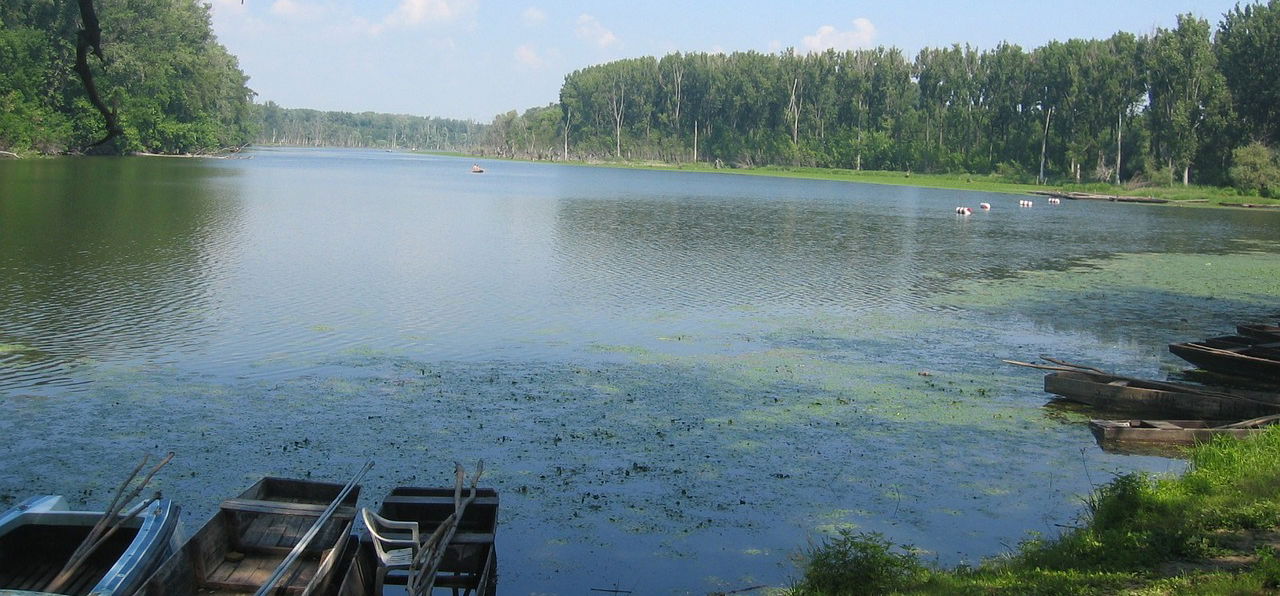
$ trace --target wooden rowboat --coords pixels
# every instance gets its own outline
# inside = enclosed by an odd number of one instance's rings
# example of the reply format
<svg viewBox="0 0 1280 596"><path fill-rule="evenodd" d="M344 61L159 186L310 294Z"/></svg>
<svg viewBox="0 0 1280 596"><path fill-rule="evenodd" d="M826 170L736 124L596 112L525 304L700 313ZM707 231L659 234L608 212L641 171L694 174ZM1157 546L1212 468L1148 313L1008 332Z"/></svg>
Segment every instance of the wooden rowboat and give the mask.
<svg viewBox="0 0 1280 596"><path fill-rule="evenodd" d="M1148 443L1168 445L1192 445L1211 441L1216 437L1244 438L1262 431L1265 426L1275 423L1280 416L1275 415L1239 422L1200 420L1091 420L1088 426L1100 445L1104 443Z"/></svg>
<svg viewBox="0 0 1280 596"><path fill-rule="evenodd" d="M1168 348L1172 353L1203 369L1218 373L1251 378L1266 382L1280 381L1280 349L1270 347L1266 345L1230 345L1222 341L1171 343Z"/></svg>
<svg viewBox="0 0 1280 596"><path fill-rule="evenodd" d="M15 590L30 595L41 594L103 516L103 512L73 511L62 496L41 496L28 499L0 515L0 593ZM126 595L131 595L156 568L175 550L179 524L179 508L167 499L158 499L135 517L122 521L120 527L74 573L58 594Z"/></svg>
<svg viewBox="0 0 1280 596"><path fill-rule="evenodd" d="M1237 331L1239 335L1251 338L1263 342L1280 342L1280 326L1275 325L1258 324L1254 325L1241 325L1237 326Z"/></svg>
<svg viewBox="0 0 1280 596"><path fill-rule="evenodd" d="M219 510L179 551L161 566L138 593L150 596L175 596L214 593L221 595L256 593L344 489L343 485L309 481L266 477L235 498L224 501ZM300 558L271 593L297 595L325 594L333 589L334 570L345 566L341 560L353 527L359 490L358 484L347 494L304 549Z"/></svg>
<svg viewBox="0 0 1280 596"><path fill-rule="evenodd" d="M449 590L454 594L488 596L496 593L497 575L497 558L495 546L499 497L495 489L477 488L474 500L467 506L445 551L445 555L434 579L434 588ZM392 490L383 500L377 511L378 516L391 520L415 522L424 538L437 530L455 511L455 488L398 487ZM360 549L344 578L338 594L342 596L378 596L375 583L378 561L369 531L362 529ZM392 571L385 579L385 584L403 590L408 578L403 572ZM407 538L407 533L396 538Z"/></svg>
<svg viewBox="0 0 1280 596"><path fill-rule="evenodd" d="M1239 390L1213 389L1185 384L1129 378L1080 370L1052 372L1044 377L1044 390L1072 401L1108 411L1143 415L1236 420L1280 413L1280 394Z"/></svg>

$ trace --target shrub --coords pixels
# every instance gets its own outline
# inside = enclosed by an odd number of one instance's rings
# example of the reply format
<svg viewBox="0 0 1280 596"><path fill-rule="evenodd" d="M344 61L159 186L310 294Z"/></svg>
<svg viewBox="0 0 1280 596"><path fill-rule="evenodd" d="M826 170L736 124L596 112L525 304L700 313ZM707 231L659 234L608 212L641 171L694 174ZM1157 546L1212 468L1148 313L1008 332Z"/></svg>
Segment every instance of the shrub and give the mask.
<svg viewBox="0 0 1280 596"><path fill-rule="evenodd" d="M839 536L825 541L822 545L806 553L805 574L803 581L793 588L794 596L812 595L883 594L906 588L924 575L928 569L906 547L893 544L878 533L856 533L850 530L842 530Z"/></svg>
<svg viewBox="0 0 1280 596"><path fill-rule="evenodd" d="M1256 142L1249 145L1235 149L1232 154L1233 165L1229 170L1229 176L1236 188L1247 193L1270 197L1280 197L1280 166L1273 151L1261 143Z"/></svg>

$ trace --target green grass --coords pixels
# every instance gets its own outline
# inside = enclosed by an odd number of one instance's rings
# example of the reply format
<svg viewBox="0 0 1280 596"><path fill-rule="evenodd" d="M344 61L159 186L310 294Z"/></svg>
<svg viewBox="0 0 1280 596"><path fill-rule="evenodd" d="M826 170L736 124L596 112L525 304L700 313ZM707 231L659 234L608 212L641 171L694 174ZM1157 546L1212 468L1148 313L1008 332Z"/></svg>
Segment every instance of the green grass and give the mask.
<svg viewBox="0 0 1280 596"><path fill-rule="evenodd" d="M668 171L681 171L842 181L1017 194L1028 194L1032 191L1056 190L1127 196L1164 198L1177 204L1207 206L1219 206L1224 203L1242 203L1280 206L1280 200L1241 195L1233 188L1202 186L1152 186L1132 188L1104 183L1035 185L1013 182L994 174L927 174L897 171L884 171L773 165L743 168L717 168L706 162L674 164L652 161L609 160L589 162L574 161L556 162L565 165ZM487 160L506 161L531 161L522 159L482 157ZM462 155L450 153L439 153L443 155Z"/></svg>
<svg viewBox="0 0 1280 596"><path fill-rule="evenodd" d="M1190 451L1191 465L1182 476L1156 477L1135 474L1120 476L1091 494L1082 526L1055 539L1031 538L1006 557L988 561L975 568L942 569L920 562L907 547L886 542L880 535L844 532L805 554L803 579L787 592L794 596L883 593L926 594L1264 594L1280 590L1280 563L1272 545L1256 546L1240 537L1280 527L1280 426L1247 441L1219 440ZM1225 555L1245 560L1243 570L1218 564Z"/></svg>

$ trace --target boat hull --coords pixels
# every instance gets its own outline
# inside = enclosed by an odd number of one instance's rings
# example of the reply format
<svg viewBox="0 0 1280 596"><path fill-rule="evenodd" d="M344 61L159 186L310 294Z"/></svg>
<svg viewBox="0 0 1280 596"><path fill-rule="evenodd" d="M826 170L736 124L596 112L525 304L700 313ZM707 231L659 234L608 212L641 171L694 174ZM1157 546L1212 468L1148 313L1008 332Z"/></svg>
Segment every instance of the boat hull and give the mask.
<svg viewBox="0 0 1280 596"><path fill-rule="evenodd" d="M1170 352L1200 368L1222 374L1244 377L1272 383L1280 381L1280 351L1258 346L1227 346L1219 347L1200 342L1169 344Z"/></svg>
<svg viewBox="0 0 1280 596"><path fill-rule="evenodd" d="M237 497L223 502L218 512L148 579L138 594L150 596L185 596L213 591L219 594L253 594L271 575L343 487L335 484L275 478L265 478ZM355 487L322 528L275 592L293 595L329 594L335 589L335 571L347 567L340 557L350 552L346 546L352 532L359 487Z"/></svg>
<svg viewBox="0 0 1280 596"><path fill-rule="evenodd" d="M1239 419L1251 418L1280 412L1280 395L1252 392L1202 389L1191 385L1120 378L1115 376L1084 372L1063 371L1047 374L1044 380L1045 391L1073 401L1111 412L1167 417Z"/></svg>
<svg viewBox="0 0 1280 596"><path fill-rule="evenodd" d="M456 533L446 549L435 583L438 588L448 588L463 593L485 596L496 593L497 559L495 544L499 498L494 489L478 488L475 501L467 507ZM378 510L379 515L388 519L417 522L423 535L430 535L453 511L454 488L397 487L386 496ZM338 592L340 596L365 596L373 594L377 564L371 537L362 531L358 553L348 569ZM404 585L406 578L393 572L387 576L386 585Z"/></svg>
<svg viewBox="0 0 1280 596"><path fill-rule="evenodd" d="M32 497L0 515L0 590L20 590L39 594L60 570L103 513L70 510L61 496ZM170 500L162 499L150 505L134 519L123 522L116 534L109 538L68 582L62 593L124 596L133 594L159 565L175 551L180 533L180 508Z"/></svg>
<svg viewBox="0 0 1280 596"><path fill-rule="evenodd" d="M1227 429L1214 427L1230 424L1230 421L1180 420L1159 421L1155 420L1091 420L1088 425L1098 443L1144 443L1177 446L1188 446L1211 441L1217 437L1245 438L1263 431L1261 428L1239 428Z"/></svg>

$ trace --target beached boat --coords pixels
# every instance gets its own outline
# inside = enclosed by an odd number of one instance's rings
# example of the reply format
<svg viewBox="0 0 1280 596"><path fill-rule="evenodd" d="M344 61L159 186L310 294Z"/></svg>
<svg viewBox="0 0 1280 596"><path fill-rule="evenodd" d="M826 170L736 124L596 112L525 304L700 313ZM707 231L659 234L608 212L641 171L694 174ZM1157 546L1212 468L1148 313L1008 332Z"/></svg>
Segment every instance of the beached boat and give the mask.
<svg viewBox="0 0 1280 596"><path fill-rule="evenodd" d="M424 542L443 525L452 524L457 494L454 488L399 487L394 489L383 499L374 516L369 516L363 528L359 553L352 562L339 591L340 596L381 596L383 585L396 586L393 590L404 590L409 580L409 561L416 552L402 552L403 558L388 549L414 542L409 525L415 526L419 542ZM474 499L467 504L446 547L435 576L426 583L430 586L456 594L487 596L495 593L497 559L495 543L499 497L494 489L477 488ZM376 526L371 532L369 524Z"/></svg>
<svg viewBox="0 0 1280 596"><path fill-rule="evenodd" d="M1239 422L1200 420L1090 420L1089 427L1099 444L1108 443L1152 443L1168 445L1191 445L1208 442L1217 437L1245 438L1262 431L1265 427L1276 422L1280 417L1275 415Z"/></svg>
<svg viewBox="0 0 1280 596"><path fill-rule="evenodd" d="M1103 410L1139 415L1221 419L1241 419L1280 413L1280 394L1239 390L1215 389L1185 384L1129 378L1085 371L1057 371L1045 376L1044 387L1047 392Z"/></svg>
<svg viewBox="0 0 1280 596"><path fill-rule="evenodd" d="M1214 341L1178 343L1168 345L1170 352L1203 369L1223 374L1257 379L1266 382L1280 381L1280 349L1270 347L1266 345L1232 345L1216 337Z"/></svg>
<svg viewBox="0 0 1280 596"><path fill-rule="evenodd" d="M104 512L72 511L62 496L31 497L0 515L0 594L10 590L42 595L95 525L103 518ZM176 549L180 508L167 499L158 499L135 516L120 522L118 530L107 536L101 547L95 550L55 594L133 595L146 578Z"/></svg>
<svg viewBox="0 0 1280 596"><path fill-rule="evenodd" d="M335 508L328 507L346 490L343 485L311 481L266 477L235 498L224 501L215 515L149 578L140 593L149 596L182 596L214 592L221 595L256 593L306 537L317 522L323 520L313 538L302 548L296 561L276 584L273 594L307 595L331 593L336 586L334 570L346 567L341 558L352 551L347 547L356 513L359 485L354 486Z"/></svg>
<svg viewBox="0 0 1280 596"><path fill-rule="evenodd" d="M1239 335L1251 338L1263 342L1280 342L1280 326L1274 325L1257 324L1253 325L1241 325L1237 326L1237 331Z"/></svg>

